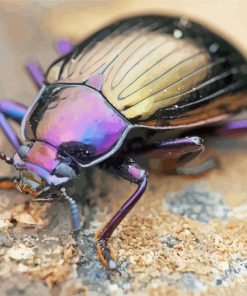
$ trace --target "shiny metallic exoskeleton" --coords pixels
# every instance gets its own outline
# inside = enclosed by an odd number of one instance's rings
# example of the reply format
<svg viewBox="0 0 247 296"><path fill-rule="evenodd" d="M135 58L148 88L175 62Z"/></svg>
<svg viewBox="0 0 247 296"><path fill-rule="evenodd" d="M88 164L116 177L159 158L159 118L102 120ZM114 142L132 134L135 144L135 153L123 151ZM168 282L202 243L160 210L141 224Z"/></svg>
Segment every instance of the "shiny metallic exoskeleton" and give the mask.
<svg viewBox="0 0 247 296"><path fill-rule="evenodd" d="M63 40L59 45L62 56L52 64L44 76L36 62L28 63L28 69L40 89L39 93L30 108L11 101L0 101L0 125L17 151L13 158L1 153L1 158L21 172L15 179L2 178L1 188L16 186L18 190L32 195L35 200L48 200L60 197L70 202L71 208L73 230L77 232L80 228L79 212L76 204L67 191L79 174L79 169L96 165L137 184L138 188L109 222L95 235L99 257L105 267L115 268L107 242L114 230L138 201L145 190L147 183L147 172L136 163L134 158L141 154L154 158L174 158L173 165L169 171L180 174L194 174L213 168L217 163L211 159L197 168L184 168L183 165L203 151L202 139L196 136L202 126L204 132L224 136L246 132L247 128L247 121L239 121L229 122L229 118L247 108L247 63L245 57L230 43L201 25L183 18L152 15L145 15L124 19L107 26L75 46ZM25 143L21 142L9 125L6 116L22 124L22 136ZM195 135L190 136L194 129Z"/></svg>

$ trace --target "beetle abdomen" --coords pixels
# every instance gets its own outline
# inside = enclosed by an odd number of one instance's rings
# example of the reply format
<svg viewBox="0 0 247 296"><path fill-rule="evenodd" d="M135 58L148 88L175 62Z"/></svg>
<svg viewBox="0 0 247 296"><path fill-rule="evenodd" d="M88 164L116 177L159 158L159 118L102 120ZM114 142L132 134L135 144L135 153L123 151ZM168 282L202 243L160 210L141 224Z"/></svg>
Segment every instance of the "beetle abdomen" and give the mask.
<svg viewBox="0 0 247 296"><path fill-rule="evenodd" d="M57 72L54 79L49 82L83 83L95 75L102 74L101 91L107 100L132 123L148 126L165 127L188 125L217 119L246 107L247 101L244 96L246 92L246 61L237 50L218 36L197 24L181 19L158 16L143 16L123 20L103 29L81 44L69 55L52 66L47 77L49 81L52 73Z"/></svg>

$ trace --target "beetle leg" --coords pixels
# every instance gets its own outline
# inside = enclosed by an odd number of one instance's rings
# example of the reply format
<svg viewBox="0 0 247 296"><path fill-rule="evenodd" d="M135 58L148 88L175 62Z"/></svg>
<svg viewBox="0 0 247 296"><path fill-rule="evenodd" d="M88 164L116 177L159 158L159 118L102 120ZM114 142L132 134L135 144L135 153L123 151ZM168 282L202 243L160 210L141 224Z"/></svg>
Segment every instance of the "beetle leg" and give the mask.
<svg viewBox="0 0 247 296"><path fill-rule="evenodd" d="M192 160L202 153L203 153L204 149L204 145L202 144L203 140L198 137L190 137L184 138L174 140L164 141L155 145L161 149L164 154L164 158L176 158L173 164L172 171L180 175L194 175L201 174L214 168L218 167L219 165L217 160L213 158L208 159L199 165L194 167L188 167L182 166Z"/></svg>
<svg viewBox="0 0 247 296"><path fill-rule="evenodd" d="M78 207L76 201L67 194L66 189L66 188L62 187L60 190L65 200L69 202L70 206L71 214L71 224L73 232L77 232L80 230L81 226L81 221Z"/></svg>
<svg viewBox="0 0 247 296"><path fill-rule="evenodd" d="M59 54L64 55L65 55L72 51L73 47L73 44L66 38L59 38L61 39L57 40L56 45L56 49Z"/></svg>
<svg viewBox="0 0 247 296"><path fill-rule="evenodd" d="M11 100L3 100L1 101L0 102L0 126L3 130L5 134L15 149L18 149L21 144L21 142L13 129L10 125L6 117L13 119L15 121L20 124L24 116L27 111L27 107L22 104L15 102Z"/></svg>
<svg viewBox="0 0 247 296"><path fill-rule="evenodd" d="M239 136L247 134L247 120L240 120L238 121L234 121L226 123L223 127L217 129L216 131L216 135L221 136Z"/></svg>
<svg viewBox="0 0 247 296"><path fill-rule="evenodd" d="M31 77L38 89L40 89L44 81L45 75L44 77L44 73L40 65L37 61L31 60L26 63L26 68Z"/></svg>
<svg viewBox="0 0 247 296"><path fill-rule="evenodd" d="M204 147L202 143L204 141L199 137L187 137L185 138L180 138L172 140L167 140L156 142L152 144L145 146L139 147L141 148L136 150L135 149L134 154L144 154L149 158L166 158L168 159L173 158L177 158L187 155L185 156L192 155L196 155L200 153L204 150Z"/></svg>
<svg viewBox="0 0 247 296"><path fill-rule="evenodd" d="M215 158L209 158L200 164L194 167L192 167L178 166L176 169L176 173L179 175L188 175L193 176L191 175L196 175L204 173L208 171L219 167L219 163L217 159Z"/></svg>
<svg viewBox="0 0 247 296"><path fill-rule="evenodd" d="M0 189L16 189L16 178L14 177L0 177Z"/></svg>
<svg viewBox="0 0 247 296"><path fill-rule="evenodd" d="M160 143L160 147L167 153L169 158L175 158L175 161L173 165L173 172L175 169L175 173L179 175L196 175L201 174L210 170L218 167L219 165L218 161L213 158L208 159L197 166L193 167L188 167L182 166L189 162L204 152L204 145L202 144L203 140L198 137L189 137L185 138L163 142Z"/></svg>
<svg viewBox="0 0 247 296"><path fill-rule="evenodd" d="M105 162L101 165L101 167L130 181L136 183L138 187L134 194L127 200L119 210L105 226L96 233L95 238L97 242L97 250L99 258L105 268L116 269L116 263L112 259L111 253L108 245L108 241L114 231L121 222L130 211L135 205L141 197L145 190L147 185L147 175L146 171L137 165L134 160L130 159L120 160L112 159Z"/></svg>
<svg viewBox="0 0 247 296"><path fill-rule="evenodd" d="M209 159L199 165L195 167L183 167L184 164L192 160L199 155L204 151L203 139L199 137L187 137L171 140L167 140L154 143L140 148L134 151L130 151L130 153L135 154L145 154L147 158L156 159L169 159L170 163L165 165L166 172L179 174L180 175L194 175L198 174L203 173L214 168L218 167L218 162L214 159Z"/></svg>

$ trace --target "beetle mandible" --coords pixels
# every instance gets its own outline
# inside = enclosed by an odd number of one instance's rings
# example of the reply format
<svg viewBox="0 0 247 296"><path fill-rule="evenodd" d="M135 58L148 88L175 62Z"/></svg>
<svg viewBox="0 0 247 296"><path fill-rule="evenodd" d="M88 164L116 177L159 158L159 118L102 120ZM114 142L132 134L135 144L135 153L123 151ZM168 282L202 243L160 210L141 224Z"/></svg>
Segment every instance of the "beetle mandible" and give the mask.
<svg viewBox="0 0 247 296"><path fill-rule="evenodd" d="M142 196L147 185L147 172L134 161L136 155L155 153L162 157L175 158L174 171L183 174L202 172L213 167L214 161L189 170L182 165L204 151L201 137L186 137L186 131L201 126L215 126L214 132L223 135L239 134L247 131L247 121L226 122L225 120L247 107L246 93L247 89L247 68L246 59L234 46L206 28L194 22L182 18L154 15L143 15L124 19L111 24L100 30L76 46L72 46L69 42L61 41L59 46L62 57L52 64L45 75L36 62L29 62L27 67L40 91L30 108L10 100L0 100L0 121L1 127L17 152L12 158L1 152L0 158L17 169L20 176L12 178L8 177L0 179L0 188L15 188L29 194L37 201L54 199L58 196L70 202L72 227L74 231L80 230L80 220L77 206L67 190L78 176L80 167L85 168L95 165L137 184L137 190L105 226L96 234L97 250L101 261L105 267L113 268L117 265L113 260L107 243L115 229ZM8 123L8 117L21 124L24 143L19 139Z"/></svg>

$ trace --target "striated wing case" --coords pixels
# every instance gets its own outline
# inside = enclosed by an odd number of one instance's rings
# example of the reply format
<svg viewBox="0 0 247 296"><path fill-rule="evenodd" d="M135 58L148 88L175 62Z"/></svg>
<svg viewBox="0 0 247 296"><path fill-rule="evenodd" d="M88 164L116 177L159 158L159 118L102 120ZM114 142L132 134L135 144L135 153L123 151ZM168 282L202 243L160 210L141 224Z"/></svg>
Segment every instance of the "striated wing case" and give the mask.
<svg viewBox="0 0 247 296"><path fill-rule="evenodd" d="M200 124L223 119L229 114L235 113L246 107L247 103L246 93L247 89L247 70L246 59L229 43L207 29L193 22L184 19L162 16L140 16L122 20L104 28L80 44L68 55L55 62L47 72L47 83L58 83L87 84L99 90L110 104L116 108L125 118L133 124L151 127L161 127L168 128Z"/></svg>

